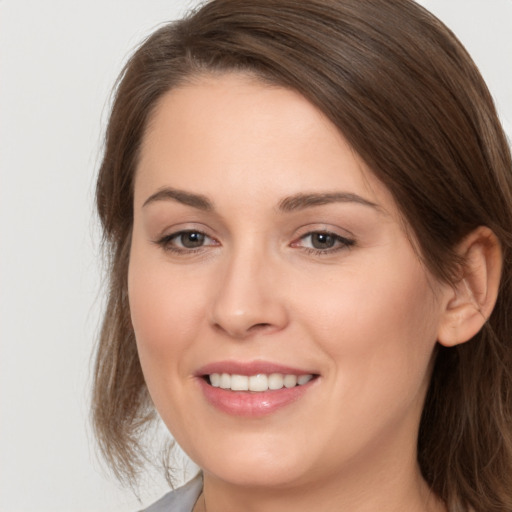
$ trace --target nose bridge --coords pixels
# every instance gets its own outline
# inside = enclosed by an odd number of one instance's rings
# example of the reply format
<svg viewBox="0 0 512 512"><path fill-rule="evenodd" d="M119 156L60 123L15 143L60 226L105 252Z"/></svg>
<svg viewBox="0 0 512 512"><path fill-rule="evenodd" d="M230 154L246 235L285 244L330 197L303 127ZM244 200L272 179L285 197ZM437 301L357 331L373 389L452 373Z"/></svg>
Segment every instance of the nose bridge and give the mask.
<svg viewBox="0 0 512 512"><path fill-rule="evenodd" d="M226 257L222 271L219 275L218 283L213 300L212 315L212 321L214 325L232 337L239 338L244 338L256 332L264 331L268 332L281 329L287 322L285 306L281 299L276 286L279 270L264 244L258 243L253 237L243 243L239 243L231 249Z"/></svg>

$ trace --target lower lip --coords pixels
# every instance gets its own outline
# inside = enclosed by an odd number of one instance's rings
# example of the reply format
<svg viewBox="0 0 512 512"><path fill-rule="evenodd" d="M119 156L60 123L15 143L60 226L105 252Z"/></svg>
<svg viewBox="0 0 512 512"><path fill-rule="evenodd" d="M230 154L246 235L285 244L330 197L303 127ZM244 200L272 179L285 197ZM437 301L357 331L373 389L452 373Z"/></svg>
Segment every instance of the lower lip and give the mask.
<svg viewBox="0 0 512 512"><path fill-rule="evenodd" d="M290 388L283 388L279 390L274 390L262 392L233 391L211 386L204 378L198 378L203 393L209 403L221 411L231 415L249 417L261 417L272 413L295 402L302 397L316 380L316 378L303 385Z"/></svg>

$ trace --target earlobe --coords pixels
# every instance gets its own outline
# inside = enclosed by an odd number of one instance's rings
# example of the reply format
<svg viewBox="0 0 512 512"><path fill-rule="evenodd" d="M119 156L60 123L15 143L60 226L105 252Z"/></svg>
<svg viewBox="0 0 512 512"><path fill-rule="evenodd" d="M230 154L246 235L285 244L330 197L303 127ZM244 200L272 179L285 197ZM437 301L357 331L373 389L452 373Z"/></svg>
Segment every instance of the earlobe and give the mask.
<svg viewBox="0 0 512 512"><path fill-rule="evenodd" d="M497 299L500 281L502 264L502 256L500 243L495 234L488 227L479 227L468 235L461 243L458 248L458 252L464 262L461 272L461 278L447 289L446 303L439 326L438 339L439 343L445 346L453 346L466 342L479 332L491 314Z"/></svg>

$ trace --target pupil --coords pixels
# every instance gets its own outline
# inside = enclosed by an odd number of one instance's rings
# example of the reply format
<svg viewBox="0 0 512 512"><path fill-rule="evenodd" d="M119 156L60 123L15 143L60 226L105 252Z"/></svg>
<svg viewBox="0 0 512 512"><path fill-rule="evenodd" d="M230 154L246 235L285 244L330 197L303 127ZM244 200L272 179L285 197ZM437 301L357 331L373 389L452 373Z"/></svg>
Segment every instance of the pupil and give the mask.
<svg viewBox="0 0 512 512"><path fill-rule="evenodd" d="M316 233L312 235L312 244L314 248L318 249L322 249L329 248L333 247L335 242L334 237L328 234L324 233Z"/></svg>
<svg viewBox="0 0 512 512"><path fill-rule="evenodd" d="M188 248L192 248L199 247L203 245L205 235L200 233L194 232L189 232L191 233L186 233L182 235L181 240L184 247Z"/></svg>

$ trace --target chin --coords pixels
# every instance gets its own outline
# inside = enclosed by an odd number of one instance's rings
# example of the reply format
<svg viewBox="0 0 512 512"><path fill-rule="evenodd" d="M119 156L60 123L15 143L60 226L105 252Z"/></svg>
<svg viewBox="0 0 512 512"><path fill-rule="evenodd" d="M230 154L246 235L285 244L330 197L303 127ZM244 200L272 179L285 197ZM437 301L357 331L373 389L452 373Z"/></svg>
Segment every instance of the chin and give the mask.
<svg viewBox="0 0 512 512"><path fill-rule="evenodd" d="M310 474L313 465L313 461L308 460L308 444L292 442L272 435L270 439L260 435L248 436L233 435L229 436L230 440L227 446L217 443L215 449L208 450L208 455L204 456L206 450L202 451L203 456L194 461L210 476L236 486L256 488L260 487L271 488L282 488L291 487L305 480L305 475ZM304 446L304 450L300 450L300 446Z"/></svg>
<svg viewBox="0 0 512 512"><path fill-rule="evenodd" d="M240 461L227 462L221 466L215 464L210 467L205 467L203 471L212 477L223 481L228 484L243 488L247 488L282 489L292 487L299 484L303 479L303 473L291 464L289 465L281 461L269 460L262 462L258 461L254 462L249 460L244 462Z"/></svg>

